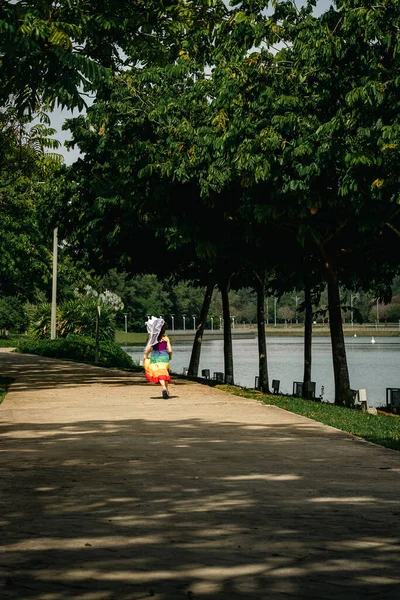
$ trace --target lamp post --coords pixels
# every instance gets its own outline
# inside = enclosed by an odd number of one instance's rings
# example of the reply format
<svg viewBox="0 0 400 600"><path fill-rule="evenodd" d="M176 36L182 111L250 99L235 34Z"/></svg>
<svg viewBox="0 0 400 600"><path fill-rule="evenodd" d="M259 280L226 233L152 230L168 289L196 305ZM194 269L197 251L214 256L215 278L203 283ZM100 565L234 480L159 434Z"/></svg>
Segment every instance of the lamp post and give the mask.
<svg viewBox="0 0 400 600"><path fill-rule="evenodd" d="M295 304L295 312L296 320L296 324L298 324L298 313L297 311L298 301L300 298L296 295L294 296Z"/></svg>
<svg viewBox="0 0 400 600"><path fill-rule="evenodd" d="M183 330L185 331L186 328L185 325L186 316L184 315L182 315L183 321Z"/></svg>
<svg viewBox="0 0 400 600"><path fill-rule="evenodd" d="M355 294L351 293L350 297L351 315L351 326L355 325L354 324L353 313L353 300L357 299L358 298L358 294Z"/></svg>
<svg viewBox="0 0 400 600"><path fill-rule="evenodd" d="M274 325L276 328L277 322L277 299L275 296L274 301Z"/></svg>
<svg viewBox="0 0 400 600"><path fill-rule="evenodd" d="M171 314L172 326L172 331L174 331L174 314Z"/></svg>
<svg viewBox="0 0 400 600"><path fill-rule="evenodd" d="M124 313L125 325L125 333L127 333L127 320L128 314L126 313Z"/></svg>
<svg viewBox="0 0 400 600"><path fill-rule="evenodd" d="M218 318L220 319L220 329L222 329L222 317Z"/></svg>
<svg viewBox="0 0 400 600"><path fill-rule="evenodd" d="M57 272L58 250L58 228L55 228L53 232L53 265L52 294L51 317L51 338L52 340L56 338L56 307L57 285Z"/></svg>
<svg viewBox="0 0 400 600"><path fill-rule="evenodd" d="M376 317L377 315L376 324L377 328L379 325L379 300L377 297L376 304Z"/></svg>
<svg viewBox="0 0 400 600"><path fill-rule="evenodd" d="M211 324L211 330L213 330L213 317L210 318ZM399 329L400 327L400 319L399 321Z"/></svg>
<svg viewBox="0 0 400 600"><path fill-rule="evenodd" d="M235 316L232 316L232 329L234 329L235 325Z"/></svg>
<svg viewBox="0 0 400 600"><path fill-rule="evenodd" d="M193 314L192 319L193 317L193 329L194 331L196 327L195 324L196 318Z"/></svg>

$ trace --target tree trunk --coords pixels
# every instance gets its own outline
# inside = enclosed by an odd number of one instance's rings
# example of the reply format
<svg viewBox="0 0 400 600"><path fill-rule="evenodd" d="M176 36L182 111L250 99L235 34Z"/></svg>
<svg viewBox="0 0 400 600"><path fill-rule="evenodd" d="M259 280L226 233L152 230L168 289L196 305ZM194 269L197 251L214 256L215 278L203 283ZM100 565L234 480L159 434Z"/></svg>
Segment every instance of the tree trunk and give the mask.
<svg viewBox="0 0 400 600"><path fill-rule="evenodd" d="M351 392L344 337L342 324L340 298L339 285L336 270L329 260L325 260L325 265L327 270L328 296L329 321L332 351L335 388L335 404L351 407L354 403L353 396Z"/></svg>
<svg viewBox="0 0 400 600"><path fill-rule="evenodd" d="M188 376L194 377L198 376L199 363L200 363L201 348L206 320L208 315L215 283L211 283L207 286L205 294L199 320L194 339L188 372Z"/></svg>
<svg viewBox="0 0 400 600"><path fill-rule="evenodd" d="M224 347L224 379L225 383L233 385L234 383L233 356L232 335L229 302L229 293L231 276L230 276L222 281L220 287L223 311Z"/></svg>
<svg viewBox="0 0 400 600"><path fill-rule="evenodd" d="M303 386L303 394L306 398L309 395L305 393L307 389L307 384L311 382L312 354L312 304L311 289L309 284L305 283L304 289L305 295L304 329L304 363Z"/></svg>
<svg viewBox="0 0 400 600"><path fill-rule="evenodd" d="M269 386L268 375L267 350L265 324L265 291L266 293L265 277L264 272L261 277L257 272L256 274L257 307L257 322L258 340L259 362L259 388L263 393L270 394Z"/></svg>

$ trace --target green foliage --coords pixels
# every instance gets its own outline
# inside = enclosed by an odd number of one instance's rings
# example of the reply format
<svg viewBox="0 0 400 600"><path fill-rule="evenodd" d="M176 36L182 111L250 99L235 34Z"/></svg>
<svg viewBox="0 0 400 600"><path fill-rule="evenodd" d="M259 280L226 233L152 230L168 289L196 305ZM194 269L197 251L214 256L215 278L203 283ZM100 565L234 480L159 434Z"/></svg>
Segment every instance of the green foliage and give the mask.
<svg viewBox="0 0 400 600"><path fill-rule="evenodd" d="M6 331L15 332L20 332L25 330L28 324L28 318L22 303L15 297L0 297L0 334L4 335Z"/></svg>
<svg viewBox="0 0 400 600"><path fill-rule="evenodd" d="M78 298L61 303L57 308L56 323L57 337L64 338L72 334L80 334L88 337L95 338L96 326L96 319L98 302L94 299L88 298ZM37 306L32 315L29 330L30 336L37 339L44 339L50 337L51 327L51 303L42 303ZM113 340L115 335L116 326L115 315L115 311L112 307L105 305L101 305L101 311L99 325L99 336L101 340Z"/></svg>
<svg viewBox="0 0 400 600"><path fill-rule="evenodd" d="M44 281L50 276L51 258L46 237L46 229L45 222L41 221L40 204L31 181L21 177L14 184L0 190L0 294L9 295L21 295L25 298L31 298L34 293L35 285L42 286ZM2 175L0 171L0 188L1 188Z"/></svg>
<svg viewBox="0 0 400 600"><path fill-rule="evenodd" d="M6 187L19 177L36 181L45 179L54 173L62 163L63 157L55 152L61 143L52 137L57 131L50 127L50 121L47 115L40 111L36 116L35 122L30 122L27 117L18 115L13 107L8 107L1 112L0 125L0 171L1 175L0 188Z"/></svg>
<svg viewBox="0 0 400 600"><path fill-rule="evenodd" d="M119 344L123 346L128 345L139 345L144 348L148 340L148 334L144 333L126 332L121 330L117 330L115 338L115 343Z"/></svg>
<svg viewBox="0 0 400 600"><path fill-rule="evenodd" d="M72 334L64 339L48 340L29 340L19 342L16 348L17 352L35 354L51 358L72 360L85 363L93 364L95 356L95 340L87 337ZM99 347L99 360L97 364L100 366L117 368L122 369L130 369L134 368L134 364L130 356L122 350L123 349L112 341L101 341Z"/></svg>
<svg viewBox="0 0 400 600"><path fill-rule="evenodd" d="M96 320L96 316L98 308L98 302L94 299L85 299L81 298L79 299L67 301L60 305L60 319L57 325L60 337L65 337L72 333L77 333L95 338ZM101 311L99 325L99 335L101 340L114 340L116 326L115 321L115 311L111 306L101 305L100 309Z"/></svg>
<svg viewBox="0 0 400 600"><path fill-rule="evenodd" d="M31 115L40 101L52 107L57 104L63 107L83 109L85 105L83 93L91 91L103 85L113 73L124 67L125 62L145 64L149 61L161 63L175 58L182 47L194 53L204 52L208 41L212 39L213 24L227 11L222 1L199 0L181 3L174 0L147 0L139 6L129 0L107 0L100 5L87 0L38 2L34 0L29 1L0 3L0 65L2 73L2 81L0 87L0 101L4 103L12 96L19 113L27 112ZM125 57L121 58L121 49Z"/></svg>
<svg viewBox="0 0 400 600"><path fill-rule="evenodd" d="M13 348L16 346L18 341L20 341L20 337L16 337L15 335L10 335L12 336L0 336L0 348Z"/></svg>
<svg viewBox="0 0 400 600"><path fill-rule="evenodd" d="M347 432L377 444L400 451L400 418L394 418L381 415L374 415L357 410L298 398L272 395L264 395L258 392L227 386L223 388L235 395L256 399L264 403L273 405Z"/></svg>
<svg viewBox="0 0 400 600"><path fill-rule="evenodd" d="M392 303L388 305L388 320L391 322L395 322L400 321L400 303Z"/></svg>
<svg viewBox="0 0 400 600"><path fill-rule="evenodd" d="M52 177L60 166L62 157L52 152L59 144L50 137L55 131L48 127L48 118L41 113L39 123L30 125L26 117L18 118L14 110L9 109L2 112L0 120L0 293L8 295L21 295L28 299L33 299L36 288L44 288L50 275L51 259L49 249L51 233L47 216L48 211L43 212L43 195L47 180Z"/></svg>
<svg viewBox="0 0 400 600"><path fill-rule="evenodd" d="M51 328L51 303L43 302L30 308L30 321L28 331L30 336L37 339L50 338ZM56 321L58 322L60 317L59 308L57 309Z"/></svg>

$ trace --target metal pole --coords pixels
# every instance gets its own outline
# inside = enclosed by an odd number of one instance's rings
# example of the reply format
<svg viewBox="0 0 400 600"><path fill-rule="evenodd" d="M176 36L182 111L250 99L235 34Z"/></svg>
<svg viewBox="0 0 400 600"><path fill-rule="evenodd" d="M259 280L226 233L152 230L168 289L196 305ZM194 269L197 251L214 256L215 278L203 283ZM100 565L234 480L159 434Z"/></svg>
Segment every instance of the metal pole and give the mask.
<svg viewBox="0 0 400 600"><path fill-rule="evenodd" d="M174 331L174 315L171 315L172 323L172 331Z"/></svg>
<svg viewBox="0 0 400 600"><path fill-rule="evenodd" d="M277 299L275 296L274 301L274 326L278 325L277 324Z"/></svg>
<svg viewBox="0 0 400 600"><path fill-rule="evenodd" d="M211 317L210 321L211 319L211 330L213 330L213 317ZM399 321L399 330L400 328L400 319Z"/></svg>
<svg viewBox="0 0 400 600"><path fill-rule="evenodd" d="M183 317L183 329L185 332L185 315L181 316Z"/></svg>
<svg viewBox="0 0 400 600"><path fill-rule="evenodd" d="M127 333L127 313L124 313L125 323L125 333Z"/></svg>
<svg viewBox="0 0 400 600"><path fill-rule="evenodd" d="M95 341L95 363L98 363L99 357L99 337L100 321L101 309L100 305L97 306L96 316L96 320Z"/></svg>
<svg viewBox="0 0 400 600"><path fill-rule="evenodd" d="M351 301L351 326L353 327L354 324L353 319L353 294L351 294L351 299L350 297Z"/></svg>
<svg viewBox="0 0 400 600"><path fill-rule="evenodd" d="M193 314L193 328L195 331L195 322L196 318Z"/></svg>
<svg viewBox="0 0 400 600"><path fill-rule="evenodd" d="M53 267L52 294L51 317L51 340L56 339L56 317L57 299L56 301L57 293L57 270L58 248L58 228L55 228L53 232Z"/></svg>

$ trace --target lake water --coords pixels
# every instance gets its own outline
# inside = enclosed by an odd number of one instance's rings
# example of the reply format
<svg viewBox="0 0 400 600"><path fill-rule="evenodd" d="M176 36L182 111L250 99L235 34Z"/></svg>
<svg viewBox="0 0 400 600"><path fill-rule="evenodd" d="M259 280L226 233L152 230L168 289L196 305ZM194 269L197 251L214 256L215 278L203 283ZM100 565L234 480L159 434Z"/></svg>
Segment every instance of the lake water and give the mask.
<svg viewBox="0 0 400 600"><path fill-rule="evenodd" d="M367 389L369 406L378 406L386 404L386 387L400 388L400 338L392 337L375 337L375 343L371 343L371 337L359 337L357 338L345 338L350 378L350 384L353 389ZM280 380L280 391L285 394L293 393L293 381L303 381L303 339L298 337L267 337L267 348L269 380L276 379ZM330 337L315 337L313 341L312 381L316 381L316 397L320 396L322 386L324 387L323 400L334 401L334 383ZM258 373L258 347L256 339L233 340L234 366L234 376L235 384L246 387L254 387L255 377ZM203 369L209 369L211 373L224 371L223 352L223 340L203 341L199 372ZM184 368L189 366L192 342L174 344L171 368L174 373L182 374ZM143 347L123 347L137 363L143 358Z"/></svg>

